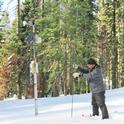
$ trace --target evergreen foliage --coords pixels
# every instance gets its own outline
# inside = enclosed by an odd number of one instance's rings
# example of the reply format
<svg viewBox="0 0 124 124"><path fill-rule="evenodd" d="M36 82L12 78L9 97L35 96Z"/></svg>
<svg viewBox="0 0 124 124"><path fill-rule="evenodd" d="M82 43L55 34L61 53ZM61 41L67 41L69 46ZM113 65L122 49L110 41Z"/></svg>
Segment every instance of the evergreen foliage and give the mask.
<svg viewBox="0 0 124 124"><path fill-rule="evenodd" d="M124 40L124 9L123 0L96 0L98 1L92 0L26 0L21 6L20 29L20 33L18 38L17 29L18 29L17 22L17 18L13 23L12 27L3 35L3 31L0 40L4 39L5 41L3 45L1 42L0 53L1 60L0 65L0 71L6 72L4 67L10 62L9 70L6 75L0 75L0 77L6 79L3 83L5 89L2 94L1 99L5 97L9 97L10 92L13 94L17 94L20 99L23 94L28 98L33 97L33 76L30 72L30 63L33 59L33 45L35 45L38 65L38 97L53 96L58 96L62 94L66 95L76 93L85 93L90 91L89 87L86 81L81 78L75 81L72 76L73 72L75 72L74 65L77 64L84 67L86 66L86 62L88 58L93 57L98 61L103 68L103 76L106 81L107 88L115 88L120 87L124 85L124 52L123 48ZM31 42L26 41L26 37L33 32L32 22L35 25L36 43L34 44ZM22 21L26 21L29 25L24 26ZM13 59L8 60L11 55Z"/></svg>

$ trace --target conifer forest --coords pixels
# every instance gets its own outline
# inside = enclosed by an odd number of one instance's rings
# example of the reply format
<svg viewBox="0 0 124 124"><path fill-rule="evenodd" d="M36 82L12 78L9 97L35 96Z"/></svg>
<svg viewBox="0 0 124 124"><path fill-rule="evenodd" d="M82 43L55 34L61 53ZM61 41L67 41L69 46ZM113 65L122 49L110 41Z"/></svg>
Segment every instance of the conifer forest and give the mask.
<svg viewBox="0 0 124 124"><path fill-rule="evenodd" d="M21 2L20 0L17 0L16 13L15 18L10 25L6 28L10 19L8 19L9 14L6 10L2 15L0 21L0 89L0 100L13 96L15 93L20 99L23 95L27 98L34 98L34 86L37 82L37 91L38 97L44 97L53 96L53 97L61 95L78 94L90 92L90 90L87 82L84 78L74 79L72 74L76 71L73 65L79 65L85 68L86 67L86 63L89 58L94 58L102 68L103 76L106 89L110 90L124 86L124 0L25 0L25 2ZM0 7L2 4L0 1ZM34 72L35 72L36 70L36 76Z"/></svg>

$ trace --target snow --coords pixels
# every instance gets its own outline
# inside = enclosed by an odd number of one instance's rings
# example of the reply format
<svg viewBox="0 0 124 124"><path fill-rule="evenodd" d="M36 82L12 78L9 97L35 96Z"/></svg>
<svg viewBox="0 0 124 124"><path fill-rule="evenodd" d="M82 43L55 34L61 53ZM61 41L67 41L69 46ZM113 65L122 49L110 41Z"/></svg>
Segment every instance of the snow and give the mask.
<svg viewBox="0 0 124 124"><path fill-rule="evenodd" d="M39 115L35 116L34 102L34 99L30 99L26 100L24 99L20 100L16 99L9 99L1 101L0 102L0 124L84 124L82 123L91 124L124 124L124 97L123 99L124 93L124 88L118 88L120 89L110 90L106 91L106 104L108 108L110 119L101 120L101 112L99 117L90 117L91 111L92 110L91 105L91 94L85 94L69 96L51 97L43 98L39 98L37 102L38 102L38 114ZM71 111L72 105L72 97L73 99L73 112ZM83 113L84 117L82 115Z"/></svg>

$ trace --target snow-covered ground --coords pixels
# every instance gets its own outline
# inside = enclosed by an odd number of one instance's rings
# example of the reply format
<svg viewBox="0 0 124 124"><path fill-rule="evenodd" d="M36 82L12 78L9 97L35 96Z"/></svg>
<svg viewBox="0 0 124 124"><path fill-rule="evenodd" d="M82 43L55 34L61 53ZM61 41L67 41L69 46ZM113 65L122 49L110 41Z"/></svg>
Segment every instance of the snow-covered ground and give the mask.
<svg viewBox="0 0 124 124"><path fill-rule="evenodd" d="M0 101L0 124L85 124L124 124L124 88L119 88L121 89L109 90L111 91L106 91L106 102L110 116L110 119L101 120L101 115L98 117L89 117L89 116L91 112L91 94L78 95L74 95L73 98L73 103L74 101L73 108L73 114L71 117L72 100L72 96L62 96L54 98L48 97L50 98L42 98L38 99L38 114L39 115L35 116L34 111L34 101L33 99L27 100L10 100ZM82 117L82 114L86 115L84 116L86 117Z"/></svg>

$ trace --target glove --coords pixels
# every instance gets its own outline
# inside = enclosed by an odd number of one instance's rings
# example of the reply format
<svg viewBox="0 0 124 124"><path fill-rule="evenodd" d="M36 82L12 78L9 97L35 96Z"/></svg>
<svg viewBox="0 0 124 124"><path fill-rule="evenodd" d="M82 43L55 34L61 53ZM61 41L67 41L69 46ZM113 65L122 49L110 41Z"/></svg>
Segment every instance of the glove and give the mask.
<svg viewBox="0 0 124 124"><path fill-rule="evenodd" d="M74 74L73 72L73 77L76 78L80 77L80 73L76 72Z"/></svg>

